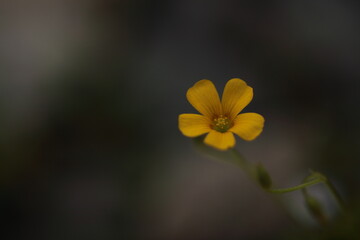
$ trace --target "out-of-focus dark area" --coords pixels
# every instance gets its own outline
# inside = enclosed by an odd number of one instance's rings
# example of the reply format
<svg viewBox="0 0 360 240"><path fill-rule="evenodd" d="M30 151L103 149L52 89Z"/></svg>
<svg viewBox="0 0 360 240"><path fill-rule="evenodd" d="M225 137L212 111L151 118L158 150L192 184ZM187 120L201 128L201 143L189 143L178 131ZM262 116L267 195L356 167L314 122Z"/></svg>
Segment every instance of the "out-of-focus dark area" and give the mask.
<svg viewBox="0 0 360 240"><path fill-rule="evenodd" d="M185 0L181 1L109 0L13 0L0 2L0 203L2 223L1 239L73 240L90 239L205 239L357 239L360 223L359 94L360 64L360 5L358 1L289 1ZM286 204L283 208L272 195L264 193L239 168L209 159L194 149L192 140L181 135L177 126L178 113L196 113L185 98L186 91L197 81L204 78L212 80L220 91L228 80L235 77L241 78L254 88L254 100L244 111L261 113L266 120L263 134L253 142L245 142L238 138L236 147L250 162L261 162L271 174L275 185L281 187L296 185L307 175L310 168L326 174L334 183L346 201L347 209L343 214L321 185L311 188L324 204L330 220L326 227L320 226L309 216L300 192L290 193L280 197Z"/></svg>

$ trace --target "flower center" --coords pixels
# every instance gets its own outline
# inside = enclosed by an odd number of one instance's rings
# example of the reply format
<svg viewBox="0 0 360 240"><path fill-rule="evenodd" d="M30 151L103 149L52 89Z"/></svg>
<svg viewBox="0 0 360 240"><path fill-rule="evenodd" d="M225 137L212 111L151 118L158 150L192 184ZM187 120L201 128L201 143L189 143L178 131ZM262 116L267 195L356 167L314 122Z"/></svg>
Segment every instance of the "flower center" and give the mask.
<svg viewBox="0 0 360 240"><path fill-rule="evenodd" d="M226 116L220 115L220 116L214 119L213 122L212 126L214 130L224 133L225 132L231 127L230 121Z"/></svg>

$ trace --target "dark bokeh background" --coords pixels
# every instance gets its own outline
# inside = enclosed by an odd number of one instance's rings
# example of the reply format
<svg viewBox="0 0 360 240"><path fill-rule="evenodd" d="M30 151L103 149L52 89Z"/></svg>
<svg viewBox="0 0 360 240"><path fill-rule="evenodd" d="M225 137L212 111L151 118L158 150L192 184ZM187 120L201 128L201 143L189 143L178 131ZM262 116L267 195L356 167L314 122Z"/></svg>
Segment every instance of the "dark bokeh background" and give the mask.
<svg viewBox="0 0 360 240"><path fill-rule="evenodd" d="M358 1L285 1L191 0L173 1L57 0L2 0L0 4L0 202L2 224L1 239L208 239L333 239L355 239L356 227L360 225L359 122L360 5ZM185 96L187 89L200 79L211 79L220 90L233 77L243 78L255 90L254 101L244 110L263 114L266 119L265 131L258 139L250 143L238 140L237 148L250 162L262 162L272 175L275 185L283 187L297 184L307 175L309 167L323 172L331 178L346 200L348 207L346 216L339 216L333 200L320 187L312 189L325 203L328 212L332 214L330 226L321 230L306 211L300 193L287 194L284 198L287 203L284 209L272 197L264 193L237 168L229 164L210 160L195 150L191 140L181 135L177 127L177 114L196 111L187 102Z"/></svg>

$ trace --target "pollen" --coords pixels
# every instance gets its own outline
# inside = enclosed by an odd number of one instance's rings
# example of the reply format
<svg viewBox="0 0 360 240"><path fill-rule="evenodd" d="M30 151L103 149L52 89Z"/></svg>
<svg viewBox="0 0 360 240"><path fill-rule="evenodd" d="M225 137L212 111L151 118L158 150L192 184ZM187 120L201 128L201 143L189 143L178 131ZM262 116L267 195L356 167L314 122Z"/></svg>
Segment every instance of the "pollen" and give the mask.
<svg viewBox="0 0 360 240"><path fill-rule="evenodd" d="M221 115L218 117L213 119L213 121L212 128L217 131L220 132L224 133L225 132L231 127L231 123L228 117Z"/></svg>

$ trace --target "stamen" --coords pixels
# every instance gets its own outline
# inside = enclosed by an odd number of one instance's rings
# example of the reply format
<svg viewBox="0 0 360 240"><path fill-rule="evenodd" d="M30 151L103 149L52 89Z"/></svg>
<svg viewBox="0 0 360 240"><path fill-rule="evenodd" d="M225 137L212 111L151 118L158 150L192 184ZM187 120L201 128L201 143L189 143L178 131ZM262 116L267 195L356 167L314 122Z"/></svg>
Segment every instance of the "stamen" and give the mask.
<svg viewBox="0 0 360 240"><path fill-rule="evenodd" d="M226 116L220 115L220 116L214 119L213 122L213 129L220 132L226 132L231 126L230 121Z"/></svg>

